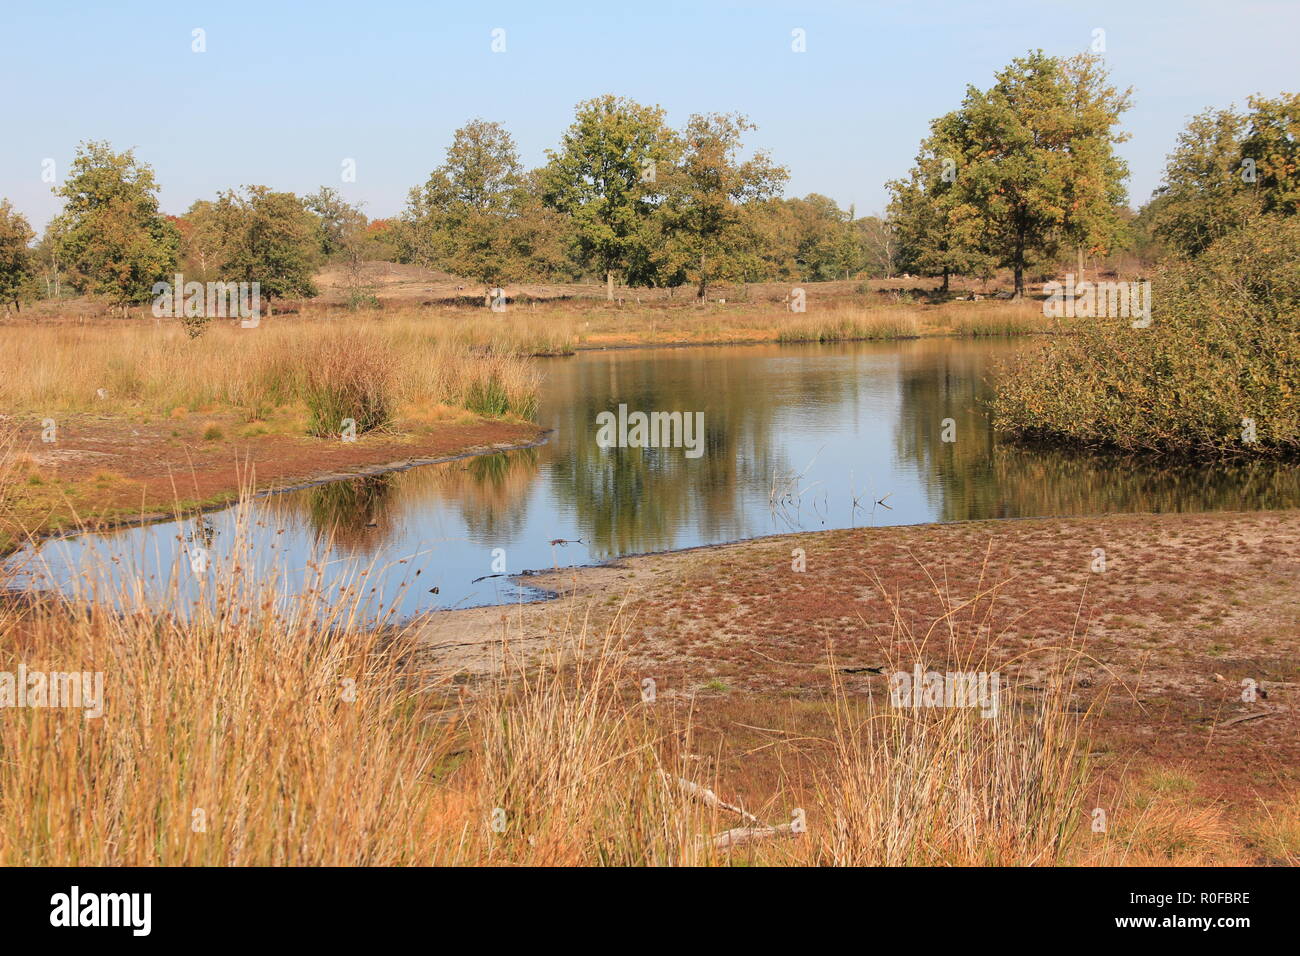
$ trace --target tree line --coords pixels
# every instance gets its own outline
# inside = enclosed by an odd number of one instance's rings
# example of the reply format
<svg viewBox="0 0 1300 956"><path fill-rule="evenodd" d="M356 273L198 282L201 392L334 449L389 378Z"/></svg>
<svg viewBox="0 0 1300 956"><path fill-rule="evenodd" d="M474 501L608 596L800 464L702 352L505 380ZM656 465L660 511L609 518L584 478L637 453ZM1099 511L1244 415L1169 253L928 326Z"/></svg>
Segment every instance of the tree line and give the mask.
<svg viewBox="0 0 1300 956"><path fill-rule="evenodd" d="M313 277L325 263L342 265L350 289L364 291L361 264L382 259L442 269L490 288L510 282L602 279L612 299L614 283L673 288L691 283L702 298L713 281L795 280L808 281L891 274L894 268L888 225L877 217L857 217L827 197L781 198L788 171L762 152L742 158L742 137L754 126L737 114L694 115L680 133L667 126L662 110L610 95L579 103L573 123L541 169L525 170L511 135L498 123L475 119L456 131L444 161L411 193L400 216L374 221L330 186L304 197L258 185L224 191L175 217L160 212L156 174L131 151L117 152L106 142L81 143L66 181L55 190L64 205L38 242L25 219L6 200L0 207L0 298L13 303L74 293L99 295L121 307L150 300L153 285L180 271L188 280L259 281L263 301L317 295Z"/></svg>
<svg viewBox="0 0 1300 956"><path fill-rule="evenodd" d="M886 217L898 244L898 262L916 274L942 278L945 291L951 275L986 277L1003 268L1011 270L1016 295L1023 293L1025 273L1050 275L1072 251L1095 258L1130 250L1145 262L1196 257L1217 239L1246 228L1261 236L1273 233L1272 217L1292 216L1300 206L1300 94L1249 97L1247 112L1214 108L1192 118L1169 156L1160 187L1135 215L1127 206L1124 185L1129 170L1112 148L1129 137L1116 127L1131 103L1132 91L1113 88L1098 57L1089 54L1061 60L1036 53L1012 62L986 91L970 88L960 108L934 120L907 177L889 183L891 198Z"/></svg>
<svg viewBox="0 0 1300 956"><path fill-rule="evenodd" d="M933 120L908 175L890 183L887 215L859 217L825 196L783 197L790 172L764 151L746 152L743 140L755 127L740 113L697 113L679 130L668 125L663 109L607 94L578 104L572 123L538 169L526 169L507 129L479 118L456 130L443 162L410 195L400 216L373 221L330 186L304 197L258 185L224 191L175 217L161 213L151 167L101 141L81 144L66 180L55 189L64 204L39 241L24 218L0 199L0 302L90 292L123 307L148 300L154 283L181 270L187 279L260 282L263 300L316 295L313 277L324 263L342 264L355 300L366 301L361 265L370 260L395 260L444 270L490 288L513 282L600 280L612 299L615 285L691 289L702 300L714 282L806 281L913 274L948 279L1010 270L1016 295L1024 294L1026 277L1055 267L1069 251L1100 257L1122 249L1191 254L1256 216L1293 214L1300 199L1296 94L1251 98L1248 113L1217 109L1193 118L1170 157L1161 188L1136 216L1129 210L1124 184L1129 172L1113 148L1128 137L1117 128L1133 92L1113 88L1099 56L1057 58L1036 51L1012 61L986 91L970 86L957 109Z"/></svg>

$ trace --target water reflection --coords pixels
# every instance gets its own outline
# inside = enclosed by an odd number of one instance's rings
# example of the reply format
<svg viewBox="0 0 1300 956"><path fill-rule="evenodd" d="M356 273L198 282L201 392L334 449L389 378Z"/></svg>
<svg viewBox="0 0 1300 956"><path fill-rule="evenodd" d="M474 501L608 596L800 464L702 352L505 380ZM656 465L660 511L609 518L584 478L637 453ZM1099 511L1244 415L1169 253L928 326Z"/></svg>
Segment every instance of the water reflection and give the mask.
<svg viewBox="0 0 1300 956"><path fill-rule="evenodd" d="M986 414L989 366L1016 344L927 340L906 343L668 349L592 353L550 362L540 415L555 434L546 446L322 485L259 500L244 519L260 559L300 569L322 565L335 580L354 580L361 567L378 603L397 606L403 614L532 598L537 593L512 583L508 574L796 530L1000 517L1295 507L1300 501L1300 477L1293 466L1271 463L1179 467L996 443ZM20 555L32 577L67 585L109 577L170 584L173 596L189 594L182 563L197 539L220 560L238 537L236 508L195 520L47 542L38 555ZM595 416L622 403L631 410L704 412L704 455L691 459L682 448L599 448Z"/></svg>
<svg viewBox="0 0 1300 956"><path fill-rule="evenodd" d="M285 511L297 514L312 530L318 546L330 542L350 554L371 556L380 550L392 536L393 527L389 508L395 483L393 474L381 474L315 486L302 493L284 497Z"/></svg>

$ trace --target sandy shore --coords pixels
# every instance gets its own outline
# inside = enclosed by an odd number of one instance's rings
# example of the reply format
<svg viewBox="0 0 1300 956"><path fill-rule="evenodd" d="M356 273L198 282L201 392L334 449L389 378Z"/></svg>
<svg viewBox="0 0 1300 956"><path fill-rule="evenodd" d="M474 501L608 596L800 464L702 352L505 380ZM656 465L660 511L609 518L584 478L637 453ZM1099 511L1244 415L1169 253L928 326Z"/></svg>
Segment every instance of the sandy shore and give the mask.
<svg viewBox="0 0 1300 956"><path fill-rule="evenodd" d="M1244 800L1263 792L1293 790L1300 781L1300 586L1300 511L997 521L817 532L622 560L598 567L564 570L525 579L561 595L551 602L438 613L422 625L421 635L438 667L471 681L498 668L504 639L513 655L534 657L582 628L597 636L614 627L640 671L654 678L661 695L722 704L739 696L820 700L831 676L830 653L851 691L883 690L885 661L919 656L940 669L956 655L986 655L1013 683L1032 689L1060 647L1081 647L1079 708L1096 707L1099 747L1116 761L1179 767L1206 781L1211 793ZM806 571L794 571L795 549L803 549Z"/></svg>

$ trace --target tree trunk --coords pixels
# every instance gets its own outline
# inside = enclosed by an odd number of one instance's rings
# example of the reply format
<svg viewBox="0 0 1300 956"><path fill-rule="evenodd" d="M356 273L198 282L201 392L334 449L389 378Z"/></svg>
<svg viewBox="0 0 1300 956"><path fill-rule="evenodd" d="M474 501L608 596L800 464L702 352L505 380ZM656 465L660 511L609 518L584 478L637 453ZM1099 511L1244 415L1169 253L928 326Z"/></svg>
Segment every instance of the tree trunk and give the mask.
<svg viewBox="0 0 1300 956"><path fill-rule="evenodd" d="M1025 226L1022 219L1018 224L1014 261L1014 284L1013 299L1018 300L1023 297L1024 287L1023 277L1025 258Z"/></svg>
<svg viewBox="0 0 1300 956"><path fill-rule="evenodd" d="M612 302L614 299L614 294L613 290L614 286L613 274L612 270L607 270L606 275L606 300Z"/></svg>
<svg viewBox="0 0 1300 956"><path fill-rule="evenodd" d="M702 301L706 299L708 280L706 270L706 260L704 254L701 254L700 261L700 279L697 291L697 298Z"/></svg>
<svg viewBox="0 0 1300 956"><path fill-rule="evenodd" d="M945 267L942 276L943 282L942 280L941 292L946 293L949 291L950 275L950 270Z"/></svg>

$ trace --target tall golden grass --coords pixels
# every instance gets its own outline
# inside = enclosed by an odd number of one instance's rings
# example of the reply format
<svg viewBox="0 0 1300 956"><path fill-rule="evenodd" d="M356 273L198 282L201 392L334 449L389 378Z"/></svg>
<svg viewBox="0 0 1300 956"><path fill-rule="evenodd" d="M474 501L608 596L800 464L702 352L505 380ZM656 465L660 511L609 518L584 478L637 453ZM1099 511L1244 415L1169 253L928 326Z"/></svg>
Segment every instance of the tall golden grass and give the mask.
<svg viewBox="0 0 1300 956"><path fill-rule="evenodd" d="M98 601L7 606L1 621L0 670L100 671L105 679L104 716L90 720L78 709L14 708L0 715L0 860L38 865L61 862L87 865L392 864L436 861L442 832L438 801L429 799L429 778L446 750L447 729L429 720L435 699L410 683L403 642L360 626L359 589L325 598L318 585L290 603L276 602L274 588L237 562L213 567L214 594L182 615L146 609L139 589L96 595Z"/></svg>
<svg viewBox="0 0 1300 956"><path fill-rule="evenodd" d="M862 309L841 306L797 315L791 314L780 327L777 337L779 342L829 342L863 340L884 340L916 337L920 331L920 323L916 314L909 309L887 308Z"/></svg>
<svg viewBox="0 0 1300 956"><path fill-rule="evenodd" d="M1030 709L1013 693L1004 695L1002 713L992 721L967 708L919 709L910 713L885 712L858 718L842 690L834 695L837 713L834 753L821 774L821 802L830 811L818 861L844 865L1053 865L1062 861L1082 818L1081 801L1087 771L1076 721L1064 703L1066 681L1056 680L1051 699Z"/></svg>
<svg viewBox="0 0 1300 956"><path fill-rule="evenodd" d="M362 596L373 564L348 588L326 592L311 566L297 597L281 593L287 578L254 575L252 556L237 550L211 570L212 594L178 613L147 607L138 588L60 601L34 595L0 602L0 671L100 671L106 677L103 715L89 719L77 708L0 708L0 865L1013 865L1240 862L1245 859L1220 808L1139 801L1114 814L1107 834L1087 832L1094 790L1081 723L1068 702L1071 652L1049 667L1032 694L1004 693L995 719L970 708L902 709L833 680L826 686L833 728L821 737L776 740L783 772L767 797L740 807L734 794L756 788L731 759L702 772L690 700L641 700L641 673L623 646L626 620L599 631L577 620L543 654L529 660L517 652L522 634L509 629L500 645L497 677L456 685L429 660L408 627L376 627ZM1296 861L1296 806L1278 806L1259 818L1256 839L1277 862ZM888 664L906 670L911 658L938 666L954 648L933 639L962 612L957 607L924 636L886 642L908 648ZM958 650L947 666L978 666ZM803 833L792 833L791 816L807 821Z"/></svg>
<svg viewBox="0 0 1300 956"><path fill-rule="evenodd" d="M326 320L272 318L249 330L232 323L213 323L202 337L190 340L177 322L121 321L90 324L11 325L0 327L0 408L42 414L94 411L110 414L169 414L174 408L234 410L250 419L261 418L282 407L314 399L334 416L329 389L351 381L350 393L364 394L370 409L382 384L391 407L473 406L475 393L491 385L507 395L508 412L525 416L534 408L541 375L517 343L485 334L476 340L465 327L442 327L415 315L389 317L378 314Z"/></svg>
<svg viewBox="0 0 1300 956"><path fill-rule="evenodd" d="M852 297L808 300L806 313L794 313L783 301L740 301L697 303L690 299L673 306L640 305L629 301L619 306L590 301L554 301L513 305L502 315L471 307L429 309L390 307L381 313L361 313L436 324L442 335L469 348L528 355L564 355L587 345L720 344L757 341L820 342L909 338L924 334L993 335L1033 334L1054 328L1037 301L950 302L932 306L919 300Z"/></svg>
<svg viewBox="0 0 1300 956"><path fill-rule="evenodd" d="M639 675L623 646L629 623L618 619L601 632L577 620L538 658L514 654L520 634L505 632L497 678L457 686L424 655L414 630L374 616L364 597L377 566L359 567L352 587L326 589L313 561L291 596L286 573L267 574L238 530L232 550L207 570L202 597L188 602L180 579L164 610L148 605L140 587L0 604L0 671L103 672L104 714L88 719L80 708L33 707L0 709L0 865L358 865L457 864L611 865L1048 864L1059 862L1080 816L1084 777L1077 720L1066 709L1065 678L1023 711L1014 694L1003 699L996 720L969 709L905 711L829 684L836 728L828 738L789 744L791 760L813 756L814 778L789 777L759 807L739 808L700 798L706 788L727 802L737 781L700 776L691 758L694 723L691 707L641 700ZM808 829L796 835L787 824L802 809Z"/></svg>
<svg viewBox="0 0 1300 956"><path fill-rule="evenodd" d="M358 431L364 432L390 424L393 416L393 383L396 355L392 349L372 338L349 331L314 339L308 347L302 370L300 392L309 412L307 430L314 435L325 436L339 433L343 420L352 419Z"/></svg>
<svg viewBox="0 0 1300 956"><path fill-rule="evenodd" d="M960 302L945 303L936 310L935 322L950 328L955 335L968 337L1008 337L1054 331L1060 324L1044 316L1042 303L1034 298L1010 301Z"/></svg>
<svg viewBox="0 0 1300 956"><path fill-rule="evenodd" d="M402 408L461 407L484 415L534 416L541 374L529 356L567 354L583 344L754 341L816 342L907 338L929 331L955 330L960 334L1012 334L1041 330L1043 322L1024 317L1034 308L1021 303L949 304L941 307L836 301L811 303L809 312L795 315L776 303L740 308L623 309L553 305L534 310L521 304L502 314L480 309L328 310L266 318L256 329L242 329L234 322L212 322L198 339L191 339L178 321L152 319L28 322L0 325L0 409L44 415L79 413L166 415L177 409L229 410L253 421L289 406L305 406L314 432L344 417L382 422L386 414ZM360 414L343 414L340 405L360 406Z"/></svg>

